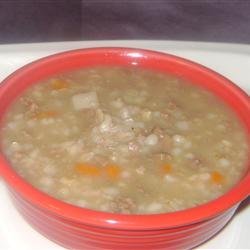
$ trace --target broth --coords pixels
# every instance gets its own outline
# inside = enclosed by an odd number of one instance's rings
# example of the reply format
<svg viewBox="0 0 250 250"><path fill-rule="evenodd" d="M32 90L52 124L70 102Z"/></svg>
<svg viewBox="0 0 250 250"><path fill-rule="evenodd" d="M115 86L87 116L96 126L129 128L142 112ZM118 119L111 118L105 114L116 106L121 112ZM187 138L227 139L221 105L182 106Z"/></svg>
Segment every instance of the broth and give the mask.
<svg viewBox="0 0 250 250"><path fill-rule="evenodd" d="M212 94L179 78L161 73L137 68L113 67L96 67L58 75L34 85L24 92L8 110L1 133L3 150L10 163L21 176L37 188L54 197L77 206L115 213L142 214L151 214L178 211L205 203L222 195L238 182L245 172L248 153L247 137L241 123L228 107Z"/></svg>

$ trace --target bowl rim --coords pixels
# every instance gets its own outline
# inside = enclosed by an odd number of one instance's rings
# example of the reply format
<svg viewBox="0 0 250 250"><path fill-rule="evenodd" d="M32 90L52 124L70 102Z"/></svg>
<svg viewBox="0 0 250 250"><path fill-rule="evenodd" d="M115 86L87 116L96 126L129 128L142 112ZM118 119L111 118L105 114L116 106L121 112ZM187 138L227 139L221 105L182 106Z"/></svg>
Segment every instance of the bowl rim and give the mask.
<svg viewBox="0 0 250 250"><path fill-rule="evenodd" d="M211 218L220 214L236 205L250 194L250 176L249 169L245 177L231 189L226 193L218 198L207 203L191 208L175 212L159 214L135 215L119 214L97 211L85 208L81 208L64 202L50 196L37 189L27 182L14 171L2 153L0 155L0 173L9 186L11 192L19 195L27 202L62 219L66 219L98 227L107 227L112 229L137 230L149 230L174 227L189 225L195 223ZM188 68L193 71L200 71L216 81L224 90L233 92L235 97L243 104L246 113L250 114L249 96L241 89L226 78L214 71L202 65L183 58L165 53L142 49L135 48L113 47L101 47L97 48L88 48L66 51L41 58L23 66L14 72L4 80L0 86L0 101L5 94L15 83L19 79L37 70L41 67L46 67L47 63L68 58L73 55L91 53L98 53L103 56L107 56L111 53L116 53L120 56L135 57L141 56L148 60L156 60L162 58L171 62L173 61ZM248 119L247 126L250 131L250 119Z"/></svg>

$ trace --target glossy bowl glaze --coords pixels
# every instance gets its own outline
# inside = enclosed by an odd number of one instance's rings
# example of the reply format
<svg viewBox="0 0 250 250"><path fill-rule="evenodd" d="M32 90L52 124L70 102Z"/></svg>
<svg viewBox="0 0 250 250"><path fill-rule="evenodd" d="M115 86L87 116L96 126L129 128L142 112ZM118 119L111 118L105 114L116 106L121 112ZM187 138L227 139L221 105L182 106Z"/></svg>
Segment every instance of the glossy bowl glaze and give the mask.
<svg viewBox="0 0 250 250"><path fill-rule="evenodd" d="M1 153L0 158L0 172L7 185L14 204L23 217L36 229L48 238L69 249L170 249L189 249L202 243L218 232L229 220L233 215L239 203L250 194L250 174L249 168L240 182L224 195L213 201L197 207L176 212L153 215L122 215L95 211L74 206L55 199L41 192L22 179L11 167L5 157ZM25 66L16 71L3 81L0 90L0 121L10 105L22 91L36 82L56 74L81 68L102 65L112 65L116 66L129 65L170 73L184 78L209 90L226 102L244 123L248 137L250 133L250 110L249 97L239 88L222 76L207 68L193 62L171 55L145 50L125 48L95 48L69 51L40 59Z"/></svg>

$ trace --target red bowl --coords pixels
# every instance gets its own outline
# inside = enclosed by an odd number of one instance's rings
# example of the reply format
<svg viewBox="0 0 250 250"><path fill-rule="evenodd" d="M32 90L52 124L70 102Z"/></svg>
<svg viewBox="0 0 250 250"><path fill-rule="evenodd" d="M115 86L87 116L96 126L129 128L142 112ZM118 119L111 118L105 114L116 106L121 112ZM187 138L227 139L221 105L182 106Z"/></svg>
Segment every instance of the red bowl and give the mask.
<svg viewBox="0 0 250 250"><path fill-rule="evenodd" d="M129 215L115 214L95 211L74 206L53 198L33 187L18 175L11 167L5 157L1 153L0 158L0 172L6 183L15 206L25 219L36 229L48 238L67 248L76 249L188 249L200 244L218 232L229 220L233 215L240 202L250 194L250 164L248 164L248 170L240 182L225 194L217 199L203 205L177 212L153 215ZM136 65L140 67L161 71L181 76L196 84L201 85L212 92L229 105L242 121L245 126L248 136L250 131L250 110L249 97L239 88L222 76L207 68L193 62L171 55L145 50L125 48L95 48L75 50L50 56L31 63L16 71L3 81L0 91L0 121L7 109L16 97L26 88L40 80L62 72L99 65Z"/></svg>

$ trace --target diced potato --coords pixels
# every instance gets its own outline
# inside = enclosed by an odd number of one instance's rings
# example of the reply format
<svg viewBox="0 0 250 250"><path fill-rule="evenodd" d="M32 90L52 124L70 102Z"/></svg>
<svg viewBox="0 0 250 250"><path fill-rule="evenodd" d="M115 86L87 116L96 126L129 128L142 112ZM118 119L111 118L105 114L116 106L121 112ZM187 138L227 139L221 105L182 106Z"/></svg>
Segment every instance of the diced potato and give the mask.
<svg viewBox="0 0 250 250"><path fill-rule="evenodd" d="M112 125L112 119L110 115L104 115L104 120L101 124L100 127L100 131L102 132L109 131Z"/></svg>
<svg viewBox="0 0 250 250"><path fill-rule="evenodd" d="M123 97L123 100L128 104L136 104L138 105L142 103L146 100L146 97L142 95L141 94L140 92L133 89L131 89L127 91L126 92Z"/></svg>
<svg viewBox="0 0 250 250"><path fill-rule="evenodd" d="M150 134L147 138L146 136L145 143L147 145L151 145L149 146L156 145L158 143L158 139L157 135L153 134Z"/></svg>
<svg viewBox="0 0 250 250"><path fill-rule="evenodd" d="M94 108L98 108L99 104L98 98L96 92L89 92L85 93L75 94L72 98L72 102L75 110L87 109Z"/></svg>

